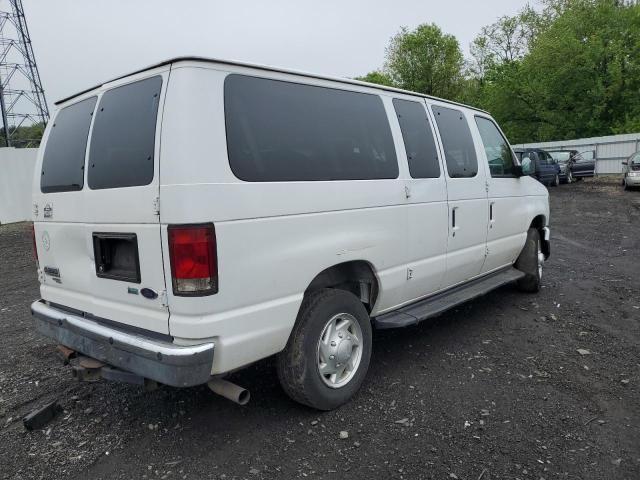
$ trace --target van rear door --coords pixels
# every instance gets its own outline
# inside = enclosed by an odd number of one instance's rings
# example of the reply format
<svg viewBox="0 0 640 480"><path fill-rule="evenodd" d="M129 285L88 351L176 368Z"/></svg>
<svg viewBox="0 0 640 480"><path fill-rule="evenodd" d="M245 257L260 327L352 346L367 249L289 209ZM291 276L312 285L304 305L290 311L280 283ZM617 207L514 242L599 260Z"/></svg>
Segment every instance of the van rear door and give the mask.
<svg viewBox="0 0 640 480"><path fill-rule="evenodd" d="M113 82L64 104L50 123L40 155L34 188L34 228L39 261L42 298L53 304L80 312L91 317L164 334L168 334L168 319L159 218L159 142L163 101L168 81L169 69L164 67Z"/></svg>

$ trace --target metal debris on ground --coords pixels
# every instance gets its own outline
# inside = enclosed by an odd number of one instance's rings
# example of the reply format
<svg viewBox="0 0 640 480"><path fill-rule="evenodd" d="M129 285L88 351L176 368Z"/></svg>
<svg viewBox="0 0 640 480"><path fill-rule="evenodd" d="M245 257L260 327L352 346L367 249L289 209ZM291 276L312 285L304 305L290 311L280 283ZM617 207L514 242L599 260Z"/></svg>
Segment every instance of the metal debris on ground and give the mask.
<svg viewBox="0 0 640 480"><path fill-rule="evenodd" d="M62 406L58 405L57 400L55 400L33 411L23 418L23 424L26 430L30 431L41 428L54 418L59 413L63 411Z"/></svg>

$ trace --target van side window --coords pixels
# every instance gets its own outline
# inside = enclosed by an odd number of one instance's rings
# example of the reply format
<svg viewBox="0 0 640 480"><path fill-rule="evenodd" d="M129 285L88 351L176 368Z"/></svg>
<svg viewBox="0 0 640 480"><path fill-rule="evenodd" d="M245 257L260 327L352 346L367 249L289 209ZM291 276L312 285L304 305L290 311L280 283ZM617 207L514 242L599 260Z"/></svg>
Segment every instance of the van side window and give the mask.
<svg viewBox="0 0 640 480"><path fill-rule="evenodd" d="M449 178L461 178L476 177L478 170L477 157L469 126L464 114L460 110L433 105L432 109L435 115L436 121L443 145Z"/></svg>
<svg viewBox="0 0 640 480"><path fill-rule="evenodd" d="M476 116L475 119L484 147L489 166L490 172L492 177L513 177L513 173L514 159L512 151L507 141L496 126L494 122L484 117Z"/></svg>
<svg viewBox="0 0 640 480"><path fill-rule="evenodd" d="M391 131L381 98L375 95L234 74L225 79L224 97L228 156L232 172L241 180L253 182L351 180L389 179L398 178L398 165Z"/></svg>
<svg viewBox="0 0 640 480"><path fill-rule="evenodd" d="M91 189L117 188L148 185L154 178L154 152L157 115L162 79L159 75L106 91L101 98L96 113L92 132L88 165L88 184Z"/></svg>
<svg viewBox="0 0 640 480"><path fill-rule="evenodd" d="M84 183L84 168L86 149L89 129L97 98L95 96L64 108L56 115L49 134L44 153L41 175L41 192L46 193L82 190Z"/></svg>
<svg viewBox="0 0 640 480"><path fill-rule="evenodd" d="M393 99L393 104L400 126L407 156L410 173L412 178L440 178L440 169L435 141L426 111L422 103L400 99Z"/></svg>

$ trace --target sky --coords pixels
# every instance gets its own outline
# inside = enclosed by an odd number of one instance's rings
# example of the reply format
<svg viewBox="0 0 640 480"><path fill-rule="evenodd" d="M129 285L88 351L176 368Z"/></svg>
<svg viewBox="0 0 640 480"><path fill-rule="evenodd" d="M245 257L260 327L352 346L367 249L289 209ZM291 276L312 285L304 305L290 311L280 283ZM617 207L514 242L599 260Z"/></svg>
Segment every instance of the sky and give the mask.
<svg viewBox="0 0 640 480"><path fill-rule="evenodd" d="M362 75L383 65L385 48L391 38L403 25L412 28L422 23L436 23L444 32L456 35L466 55L470 43L483 26L493 23L501 16L514 14L526 4L526 0L328 0L321 1L293 0L238 0L234 1L200 0L22 0L38 66L49 105L64 97L122 74L174 56L194 55L270 65L340 77L351 77Z"/></svg>

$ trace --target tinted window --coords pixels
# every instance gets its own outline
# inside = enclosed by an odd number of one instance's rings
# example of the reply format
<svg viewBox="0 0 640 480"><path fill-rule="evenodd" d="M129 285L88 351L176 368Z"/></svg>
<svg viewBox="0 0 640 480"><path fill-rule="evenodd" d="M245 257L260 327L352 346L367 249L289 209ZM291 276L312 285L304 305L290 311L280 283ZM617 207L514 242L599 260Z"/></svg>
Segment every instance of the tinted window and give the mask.
<svg viewBox="0 0 640 480"><path fill-rule="evenodd" d="M398 178L398 168L392 136L382 101L379 96L239 75L229 75L225 82L225 107L228 155L231 168L237 177L246 181L306 181Z"/></svg>
<svg viewBox="0 0 640 480"><path fill-rule="evenodd" d="M423 104L417 102L398 99L394 99L393 102L400 126L407 155L410 173L413 178L439 178L440 170L436 146L430 124Z"/></svg>
<svg viewBox="0 0 640 480"><path fill-rule="evenodd" d="M55 120L51 128L45 149L41 175L41 190L43 193L82 190L84 183L84 165L88 134L90 124L97 98L92 97L64 108L56 115Z"/></svg>
<svg viewBox="0 0 640 480"><path fill-rule="evenodd" d="M152 181L154 173L154 150L157 113L162 79L157 76L106 91L101 99L96 112L90 147L88 181L90 188L95 189L114 188L147 185Z"/></svg>
<svg viewBox="0 0 640 480"><path fill-rule="evenodd" d="M491 120L481 117L476 117L476 122L483 144L492 177L508 176L512 176L514 161L513 153L508 143L496 126Z"/></svg>
<svg viewBox="0 0 640 480"><path fill-rule="evenodd" d="M448 173L449 177L454 178L474 177L477 173L478 167L475 148L469 127L466 119L463 113L459 110L437 106L432 107L435 116L437 125L443 144Z"/></svg>

